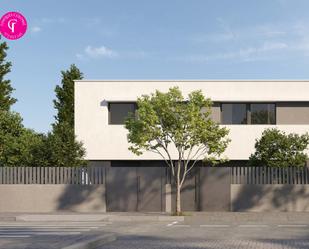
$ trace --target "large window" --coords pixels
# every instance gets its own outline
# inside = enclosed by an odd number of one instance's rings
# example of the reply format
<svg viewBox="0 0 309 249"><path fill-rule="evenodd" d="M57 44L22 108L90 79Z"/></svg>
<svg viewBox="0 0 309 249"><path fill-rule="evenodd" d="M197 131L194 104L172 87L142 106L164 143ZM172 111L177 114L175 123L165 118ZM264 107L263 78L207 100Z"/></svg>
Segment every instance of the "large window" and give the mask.
<svg viewBox="0 0 309 249"><path fill-rule="evenodd" d="M276 115L275 111L276 107L274 103L222 103L221 106L221 123L224 124L276 124Z"/></svg>
<svg viewBox="0 0 309 249"><path fill-rule="evenodd" d="M264 104L260 103L262 104L251 104L250 106L251 120L251 124L275 124L275 104Z"/></svg>
<svg viewBox="0 0 309 249"><path fill-rule="evenodd" d="M234 103L232 104L222 104L221 110L222 114L222 124L247 124L247 105L245 104L238 104Z"/></svg>
<svg viewBox="0 0 309 249"><path fill-rule="evenodd" d="M136 103L130 102L128 103L109 103L108 107L109 109L109 124L124 124L126 119L130 113L134 114L136 109Z"/></svg>

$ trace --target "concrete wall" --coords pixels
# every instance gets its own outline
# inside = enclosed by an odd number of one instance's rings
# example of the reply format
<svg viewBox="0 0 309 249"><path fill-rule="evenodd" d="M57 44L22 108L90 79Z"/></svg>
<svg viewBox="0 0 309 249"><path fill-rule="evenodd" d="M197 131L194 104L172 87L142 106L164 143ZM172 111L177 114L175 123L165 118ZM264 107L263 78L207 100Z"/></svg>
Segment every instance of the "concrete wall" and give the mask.
<svg viewBox="0 0 309 249"><path fill-rule="evenodd" d="M296 103L290 102L278 102L277 105L276 112L276 116L277 124L309 124L309 103L307 102L294 102Z"/></svg>
<svg viewBox="0 0 309 249"><path fill-rule="evenodd" d="M309 212L309 185L287 185L289 184L282 185L278 184L272 185L251 185L231 184L231 211L249 211L254 212L277 211Z"/></svg>
<svg viewBox="0 0 309 249"><path fill-rule="evenodd" d="M138 157L128 150L129 145L127 141L127 131L123 125L108 125L108 109L107 105L108 101L136 101L137 97L142 95L151 93L158 89L162 91L166 91L173 86L179 86L182 91L185 95L194 90L201 89L207 97L211 98L215 102L236 101L252 102L256 101L273 102L281 102L285 101L300 102L309 101L309 84L305 81L75 81L75 132L79 140L82 141L86 150L86 159L91 160L161 160L160 156L154 153L145 153ZM276 127L287 132L303 133L309 130L309 123L301 125L294 125L284 124L275 126L273 125L226 125L231 130L229 135L232 140L224 155L231 160L247 160L250 155L254 150L254 145L255 141L261 134L264 129L272 127ZM219 107L214 107L214 119L219 118ZM175 147L172 153L173 159L177 159L178 154Z"/></svg>
<svg viewBox="0 0 309 249"><path fill-rule="evenodd" d="M0 185L0 195L1 199L0 204L0 212L49 212L64 211L87 212L106 212L105 195L105 189L104 185L91 185L87 186L75 185Z"/></svg>
<svg viewBox="0 0 309 249"><path fill-rule="evenodd" d="M216 186L218 188L206 189L202 187L199 191L198 203L195 203L194 196L196 192L195 187L188 189L186 194L183 195L183 211L244 211L249 212L282 211L305 212L309 212L309 185L249 185L233 184L228 188L224 187L224 191L217 191L223 186ZM37 212L41 213L48 212L64 211L87 212L106 212L105 195L105 190L104 185L81 186L77 185L0 185L0 194L1 198L0 207L0 212ZM164 204L167 211L171 212L171 202L175 202L173 201L169 192L169 200ZM230 208L227 206L230 200ZM230 199L228 194L230 190ZM184 203L189 201L193 203Z"/></svg>

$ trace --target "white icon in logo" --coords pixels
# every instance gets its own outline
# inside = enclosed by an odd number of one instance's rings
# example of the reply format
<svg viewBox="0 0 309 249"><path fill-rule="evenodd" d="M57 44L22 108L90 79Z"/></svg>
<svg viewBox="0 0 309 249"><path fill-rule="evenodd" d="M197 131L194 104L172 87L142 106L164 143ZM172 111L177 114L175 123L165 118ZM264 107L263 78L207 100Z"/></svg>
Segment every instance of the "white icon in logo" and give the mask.
<svg viewBox="0 0 309 249"><path fill-rule="evenodd" d="M8 27L12 32L13 34L15 30L15 24L17 23L17 19L10 19L8 22Z"/></svg>

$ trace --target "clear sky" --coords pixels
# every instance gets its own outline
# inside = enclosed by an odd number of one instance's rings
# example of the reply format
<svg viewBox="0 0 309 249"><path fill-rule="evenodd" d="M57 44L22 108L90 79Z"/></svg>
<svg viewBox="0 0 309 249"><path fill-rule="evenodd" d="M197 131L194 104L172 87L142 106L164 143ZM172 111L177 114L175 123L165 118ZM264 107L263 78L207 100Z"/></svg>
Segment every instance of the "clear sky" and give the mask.
<svg viewBox="0 0 309 249"><path fill-rule="evenodd" d="M29 26L26 34L22 39L8 42L10 47L9 58L13 64L12 72L9 76L16 91L13 95L19 99L13 108L23 116L25 126L44 132L49 131L55 112L53 108L54 88L60 81L60 71L68 68L74 62L82 71L87 79L309 79L309 0L148 0L18 0L0 0L0 16L9 11L19 11L26 17Z"/></svg>

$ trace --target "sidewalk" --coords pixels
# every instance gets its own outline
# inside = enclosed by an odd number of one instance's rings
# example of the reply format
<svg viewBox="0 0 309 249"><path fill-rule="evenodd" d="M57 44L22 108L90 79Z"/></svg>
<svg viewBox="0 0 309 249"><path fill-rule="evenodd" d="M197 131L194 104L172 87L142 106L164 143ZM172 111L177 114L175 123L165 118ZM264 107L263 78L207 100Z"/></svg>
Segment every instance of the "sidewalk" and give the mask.
<svg viewBox="0 0 309 249"><path fill-rule="evenodd" d="M309 224L309 212L194 212L189 216L185 216L185 221L198 223L201 222L209 224L231 223L230 224L244 223L251 224L249 223L260 224L264 223L271 224L278 224L282 223L293 224Z"/></svg>
<svg viewBox="0 0 309 249"><path fill-rule="evenodd" d="M184 217L180 217L172 216L166 213L149 213L133 212L135 213L127 212L119 212L97 213L90 213L61 212L57 213L0 213L0 221L36 221L40 222L55 221L77 221L81 222L94 221L125 221L123 222L132 221L184 221Z"/></svg>
<svg viewBox="0 0 309 249"><path fill-rule="evenodd" d="M64 212L59 212L55 213L0 213L0 221L43 221L41 222L49 221L77 221L81 222L94 221L122 221L126 222L135 221L181 221L201 221L209 223L219 223L224 222L235 223L244 222L265 223L263 222L272 223L282 222L294 224L309 224L309 212L185 212L187 216L172 216L166 213L153 213L131 212L118 212L96 213L86 213Z"/></svg>

